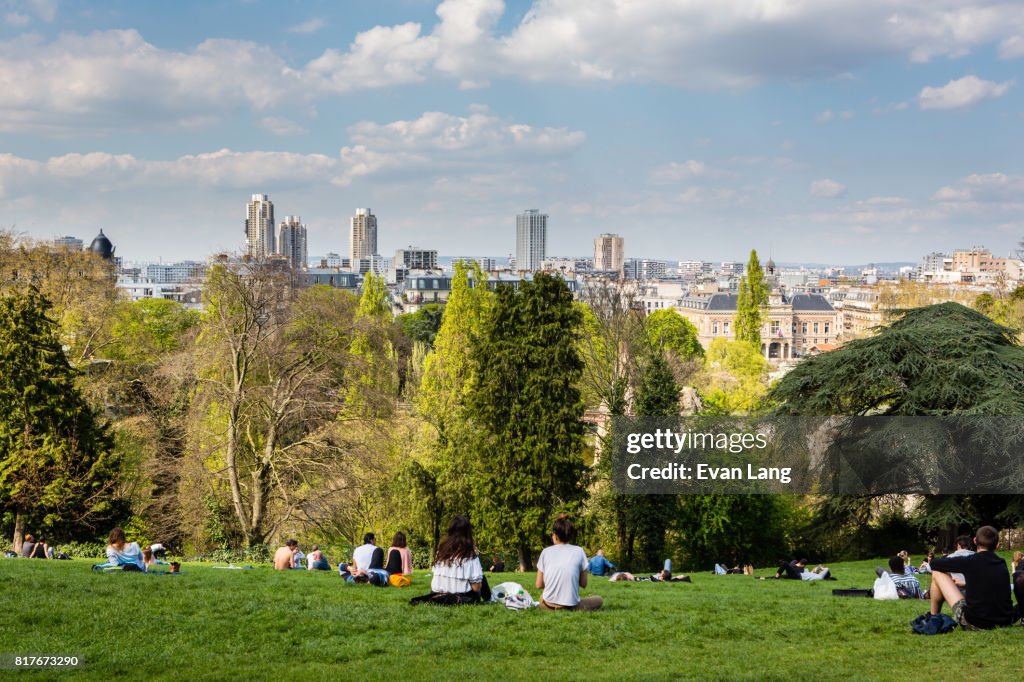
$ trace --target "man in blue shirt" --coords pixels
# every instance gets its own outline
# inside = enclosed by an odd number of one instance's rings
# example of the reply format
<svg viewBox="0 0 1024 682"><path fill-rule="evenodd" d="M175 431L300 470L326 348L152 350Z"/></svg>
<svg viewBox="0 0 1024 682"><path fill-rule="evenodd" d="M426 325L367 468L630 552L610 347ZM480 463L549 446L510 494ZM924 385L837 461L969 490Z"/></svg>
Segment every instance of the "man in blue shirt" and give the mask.
<svg viewBox="0 0 1024 682"><path fill-rule="evenodd" d="M603 549L597 551L597 554L589 561L589 572L595 576L603 576L607 573L615 572L615 566L610 563L605 557L605 554Z"/></svg>

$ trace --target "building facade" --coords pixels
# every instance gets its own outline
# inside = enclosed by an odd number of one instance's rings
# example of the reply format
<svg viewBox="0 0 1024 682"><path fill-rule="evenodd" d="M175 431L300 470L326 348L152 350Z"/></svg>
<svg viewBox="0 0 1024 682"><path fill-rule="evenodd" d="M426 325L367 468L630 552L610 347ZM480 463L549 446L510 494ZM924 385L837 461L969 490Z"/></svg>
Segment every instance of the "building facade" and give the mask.
<svg viewBox="0 0 1024 682"><path fill-rule="evenodd" d="M537 209L529 209L516 216L516 270L533 272L541 269L546 253L547 215L542 213Z"/></svg>
<svg viewBox="0 0 1024 682"><path fill-rule="evenodd" d="M423 249L417 246L410 246L404 249L396 249L392 267L399 268L403 268L407 271L414 270L432 270L437 269L438 265L437 256L437 250Z"/></svg>
<svg viewBox="0 0 1024 682"><path fill-rule="evenodd" d="M622 274L624 263L624 239L620 235L606 233L598 236L594 241L594 252L593 269L597 271L616 272Z"/></svg>
<svg viewBox="0 0 1024 682"><path fill-rule="evenodd" d="M276 253L274 209L273 204L266 194L253 194L247 208L247 215L245 224L246 246L246 254L254 258L265 258Z"/></svg>
<svg viewBox="0 0 1024 682"><path fill-rule="evenodd" d="M354 216L350 220L350 233L349 238L351 263L355 264L361 259L378 255L377 234L377 219L370 208L357 208Z"/></svg>
<svg viewBox="0 0 1024 682"><path fill-rule="evenodd" d="M838 313L824 296L816 294L801 294L789 296L773 292L769 297L769 304L762 316L761 351L769 361L784 362L807 354L817 347L834 346L840 333ZM705 348L716 338L735 340L735 321L738 296L730 293L717 293L706 297L688 296L681 300L675 309L696 327L700 343Z"/></svg>
<svg viewBox="0 0 1024 682"><path fill-rule="evenodd" d="M307 267L307 229L299 216L288 216L278 225L277 240L277 253L287 259L294 269L303 269Z"/></svg>

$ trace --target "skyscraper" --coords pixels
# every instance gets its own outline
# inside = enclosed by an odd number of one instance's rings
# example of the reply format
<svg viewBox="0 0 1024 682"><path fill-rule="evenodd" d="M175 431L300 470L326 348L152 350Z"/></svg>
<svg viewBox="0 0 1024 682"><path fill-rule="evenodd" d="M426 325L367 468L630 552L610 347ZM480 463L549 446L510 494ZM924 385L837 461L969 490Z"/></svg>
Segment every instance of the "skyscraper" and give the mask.
<svg viewBox="0 0 1024 682"><path fill-rule="evenodd" d="M370 208L356 208L356 214L350 219L350 256L354 267L356 262L360 259L377 255L377 220Z"/></svg>
<svg viewBox="0 0 1024 682"><path fill-rule="evenodd" d="M247 208L247 217L245 226L246 240L246 251L249 256L256 258L264 258L275 253L275 225L273 205L266 194L253 194Z"/></svg>
<svg viewBox="0 0 1024 682"><path fill-rule="evenodd" d="M604 233L594 240L594 256L593 269L597 271L611 272L613 271L622 274L624 261L624 240L620 235Z"/></svg>
<svg viewBox="0 0 1024 682"><path fill-rule="evenodd" d="M278 254L287 258L294 269L305 269L307 265L307 231L306 226L302 224L300 216L286 216L278 226L277 239Z"/></svg>
<svg viewBox="0 0 1024 682"><path fill-rule="evenodd" d="M541 265L546 253L546 247L547 215L540 213L538 209L528 209L516 216L516 270L521 271L536 271L541 269Z"/></svg>

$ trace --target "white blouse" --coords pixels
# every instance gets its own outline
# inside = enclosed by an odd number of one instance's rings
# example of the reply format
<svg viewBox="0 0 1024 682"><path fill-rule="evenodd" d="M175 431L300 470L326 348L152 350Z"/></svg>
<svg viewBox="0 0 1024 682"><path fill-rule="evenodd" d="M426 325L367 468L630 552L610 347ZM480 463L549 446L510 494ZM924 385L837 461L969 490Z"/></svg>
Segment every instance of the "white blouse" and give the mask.
<svg viewBox="0 0 1024 682"><path fill-rule="evenodd" d="M465 593L472 590L471 583L480 583L483 579L483 569L478 557L456 560L452 563L436 564L432 567L433 575L431 585L431 591L455 594Z"/></svg>

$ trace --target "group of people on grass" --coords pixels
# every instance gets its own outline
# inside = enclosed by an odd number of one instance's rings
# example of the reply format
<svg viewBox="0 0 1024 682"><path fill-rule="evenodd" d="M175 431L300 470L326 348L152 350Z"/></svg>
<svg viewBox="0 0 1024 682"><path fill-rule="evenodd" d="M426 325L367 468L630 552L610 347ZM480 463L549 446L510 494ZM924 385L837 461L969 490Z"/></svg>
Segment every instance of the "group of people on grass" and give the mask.
<svg viewBox="0 0 1024 682"><path fill-rule="evenodd" d="M353 550L351 562L339 564L339 572L349 583L367 583L382 586L405 586L409 584L412 571L412 556L405 534L400 531L394 534L390 547L386 551L376 545L376 535L371 532L364 535L362 544ZM330 571L331 567L329 562L318 545L314 544L308 556L302 553L296 540L290 539L275 552L273 563L276 570L298 569Z"/></svg>
<svg viewBox="0 0 1024 682"><path fill-rule="evenodd" d="M57 556L54 547L48 545L44 536L40 536L37 540L32 534L26 534L21 549L21 556L24 558L49 559L55 559Z"/></svg>

